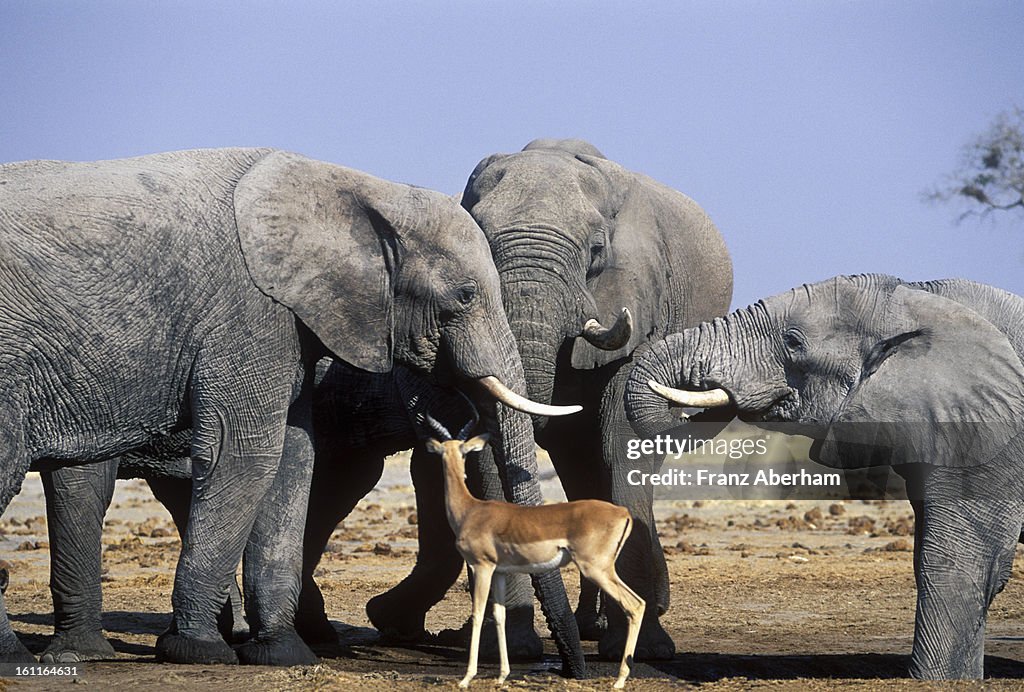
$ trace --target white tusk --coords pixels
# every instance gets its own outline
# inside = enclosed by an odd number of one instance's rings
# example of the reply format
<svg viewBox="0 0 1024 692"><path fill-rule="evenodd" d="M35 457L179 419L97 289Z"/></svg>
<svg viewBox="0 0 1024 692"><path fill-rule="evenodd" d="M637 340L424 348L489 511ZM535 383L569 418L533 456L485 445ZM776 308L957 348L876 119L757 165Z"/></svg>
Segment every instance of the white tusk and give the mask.
<svg viewBox="0 0 1024 692"><path fill-rule="evenodd" d="M512 391L495 376L487 376L479 379L479 381L487 391L499 401L509 407L522 412L539 416L562 416L576 413L582 410L582 406L577 405L561 406L546 405L535 402Z"/></svg>
<svg viewBox="0 0 1024 692"><path fill-rule="evenodd" d="M590 319L584 324L581 336L592 345L603 350L613 351L623 347L629 342L633 328L633 321L630 311L624 307L611 328L606 328L596 319Z"/></svg>
<svg viewBox="0 0 1024 692"><path fill-rule="evenodd" d="M688 391L671 388L660 384L653 380L647 380L648 387L654 392L666 399L680 405L695 408L710 408L728 405L730 401L728 393L722 389L717 389L705 391Z"/></svg>

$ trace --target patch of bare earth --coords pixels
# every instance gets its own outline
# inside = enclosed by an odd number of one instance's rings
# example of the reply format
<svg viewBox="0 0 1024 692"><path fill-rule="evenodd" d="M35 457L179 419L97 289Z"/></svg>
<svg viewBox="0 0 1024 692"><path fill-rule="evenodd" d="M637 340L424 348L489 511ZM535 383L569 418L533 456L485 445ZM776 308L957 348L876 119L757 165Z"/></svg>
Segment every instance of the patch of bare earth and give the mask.
<svg viewBox="0 0 1024 692"><path fill-rule="evenodd" d="M716 689L930 689L929 685L908 680L905 671L913 633L915 597L912 569L913 524L908 503L742 501L657 502L658 527L670 569L673 603L662 621L680 650L672 661L635 664L628 688L657 690L691 685ZM406 461L390 461L384 481L334 533L317 573L331 618L353 649L353 658L326 659L316 666L284 669L232 666L181 666L154 663L153 644L168 622L174 568L180 545L169 517L141 481L120 482L105 526L104 625L117 653L116 660L88 663L79 683L95 689L337 690L453 688L465 670L466 651L447 647L388 648L377 645L363 608L367 600L401 580L412 566L416 548L416 523ZM45 648L52 626L45 513L38 479L31 476L0 522L0 557L11 563L11 584L5 597L15 629L33 652ZM957 689L1020 689L1024 684L1024 564L1020 551L1012 580L991 606L986 644L988 681L953 685ZM558 678L554 645L547 641L545 662L513 665L509 689L607 690L617 666L596 660L596 643L585 643L594 679L575 681ZM427 617L430 630L458 627L468 615L470 600L463 581ZM484 662L472 687L491 690L498 666ZM69 680L35 680L25 684L41 690L71 684ZM572 599L578 590L578 576L571 566L564 573ZM546 496L557 497L558 489L549 478Z"/></svg>

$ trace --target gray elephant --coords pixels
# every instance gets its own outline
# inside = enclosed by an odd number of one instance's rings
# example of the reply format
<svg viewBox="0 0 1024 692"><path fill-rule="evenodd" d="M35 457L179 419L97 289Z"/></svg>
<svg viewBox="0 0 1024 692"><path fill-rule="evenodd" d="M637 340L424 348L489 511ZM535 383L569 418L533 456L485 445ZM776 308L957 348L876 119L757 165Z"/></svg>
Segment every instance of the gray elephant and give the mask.
<svg viewBox="0 0 1024 692"><path fill-rule="evenodd" d="M788 425L816 440L810 455L825 465L847 468L889 464L905 478L916 517L914 564L918 593L915 633L910 672L920 678L981 678L984 635L988 605L1008 580L1024 520L1024 298L962 279L909 284L887 275L838 277L772 297L728 316L667 337L637 362L626 386L625 406L640 435L649 437L675 425L658 391L680 405L721 406L763 426Z"/></svg>
<svg viewBox="0 0 1024 692"><path fill-rule="evenodd" d="M653 520L650 492L622 482L625 459L616 438L631 434L622 405L622 391L634 351L647 342L727 312L732 296L732 267L724 242L708 216L688 197L606 159L594 146L579 140L535 140L518 153L493 155L481 161L467 182L461 202L486 233L500 278L505 310L523 360L529 397L539 402L580 401L585 411L568 419L538 419L534 428L538 443L549 452L569 499L600 498L628 507L637 523L618 561L619 575L649 603L636 652L637 659L671 658L675 646L657 620L670 604L667 570ZM392 590L371 600L366 609L376 628L413 639L422 633L425 612L455 579L462 563L450 536L436 531L421 535L419 558L413 573ZM585 581L577 616L584 636L599 638L602 657L620 659L626 631L625 617L613 608L606 634L598 617L598 589ZM525 651L533 634L531 598L522 581L508 580L508 639ZM419 496L421 530L425 520L446 523L440 489ZM491 472L481 478L488 498L501 497L500 477ZM423 538L444 538L444 542L428 542Z"/></svg>
<svg viewBox="0 0 1024 692"><path fill-rule="evenodd" d="M313 393L313 425L316 456L303 544L303 582L295 628L306 643L318 653L337 653L337 634L326 618L322 597L312 575L333 529L380 480L385 456L410 448L431 433L421 426L428 410L434 418L455 423L464 415L464 401L398 364L390 373L370 373L326 357L317 364ZM156 498L168 509L180 535L186 534L192 491L192 467L189 452L191 429L186 429L106 462L43 471L51 554L50 586L54 605L55 635L41 656L44 663L110 658L115 652L103 635L101 623L101 544L103 517L110 503L114 478L146 478ZM239 644L249 636L236 587L218 622L225 639Z"/></svg>
<svg viewBox="0 0 1024 692"><path fill-rule="evenodd" d="M0 328L0 357L5 373L0 409L0 440L6 452L0 510L6 507L30 465L52 469L105 460L191 425L192 501L175 579L172 626L157 642L157 657L166 661L292 664L316 660L293 629L300 584L302 532L313 461L311 400L315 363L327 353L366 371L385 372L395 363L460 382L478 382L497 398L523 408L524 373L500 304L500 287L486 241L470 217L443 195L381 180L356 171L273 150L231 149L180 152L96 163L26 162L0 166L0 310L7 316ZM525 414L494 404L493 414L501 431L500 460L513 496L534 486L531 419ZM246 609L253 636L236 653L222 640L216 620L244 551ZM0 613L0 660L34 660L14 634L4 608Z"/></svg>

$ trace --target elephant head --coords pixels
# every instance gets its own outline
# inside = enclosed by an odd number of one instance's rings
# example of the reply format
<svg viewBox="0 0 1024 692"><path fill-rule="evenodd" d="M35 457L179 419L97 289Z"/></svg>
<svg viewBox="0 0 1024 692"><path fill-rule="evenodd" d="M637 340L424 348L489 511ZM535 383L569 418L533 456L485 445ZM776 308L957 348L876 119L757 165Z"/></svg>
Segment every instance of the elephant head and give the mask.
<svg viewBox="0 0 1024 692"><path fill-rule="evenodd" d="M889 276L863 275L837 278L791 290L721 318L667 337L636 363L626 388L626 411L638 434L650 436L678 424L668 413L664 397L681 406L706 407L727 406L748 420L787 424L818 441L811 452L820 462L837 467L926 462L940 466L970 466L989 463L1024 426L1024 343L1020 331L1021 298L998 290L963 281L908 284Z"/></svg>
<svg viewBox="0 0 1024 692"><path fill-rule="evenodd" d="M530 398L545 403L551 402L556 366L565 345L573 368L592 369L628 356L639 344L685 327L682 321L711 319L713 306L730 303L732 274L721 237L704 212L690 198L606 159L595 147L579 140L535 140L518 153L492 155L478 164L467 184L461 200L487 235L501 279L506 312L522 353ZM708 274L724 279L703 283L700 276L673 269L687 265L685 254L690 247L703 249L727 266L705 266ZM687 233L688 241L667 243L662 239L673 233ZM682 305L699 306L695 315L676 314Z"/></svg>

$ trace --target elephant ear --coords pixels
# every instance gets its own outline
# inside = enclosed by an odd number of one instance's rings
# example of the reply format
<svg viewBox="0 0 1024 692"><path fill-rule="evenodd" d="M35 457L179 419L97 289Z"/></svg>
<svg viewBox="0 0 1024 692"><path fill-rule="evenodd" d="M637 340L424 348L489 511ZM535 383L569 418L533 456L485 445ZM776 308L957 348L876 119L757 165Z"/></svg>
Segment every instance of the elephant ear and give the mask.
<svg viewBox="0 0 1024 692"><path fill-rule="evenodd" d="M707 215L692 199L645 176L628 171L611 161L579 155L577 160L605 171L619 197L612 201L612 212L606 215L608 223L603 270L588 278L587 285L601 323L606 326L613 325L625 306L633 315L633 330L629 342L617 351L600 350L581 338L574 339L571 365L579 370L597 368L628 355L640 345L725 313L731 299L731 266L721 265L719 256L727 257L722 240ZM703 272L727 274L729 293L719 301L705 300L688 267L698 268ZM681 313L682 306L688 304L707 312L687 315Z"/></svg>
<svg viewBox="0 0 1024 692"><path fill-rule="evenodd" d="M235 219L242 251L251 279L261 291L290 309L337 357L361 369L376 373L392 369L393 295L391 275L396 262L396 240L379 187L386 184L364 173L279 151L257 162L237 184L234 196Z"/></svg>
<svg viewBox="0 0 1024 692"><path fill-rule="evenodd" d="M824 440L815 447L814 454L823 463L840 468L923 462L946 467L975 467L992 461L1024 428L1024 365L1005 335L991 323L963 304L926 291L900 286L895 289L887 308L891 321L902 325L897 333L873 346L865 361L860 382L850 392L830 426Z"/></svg>

